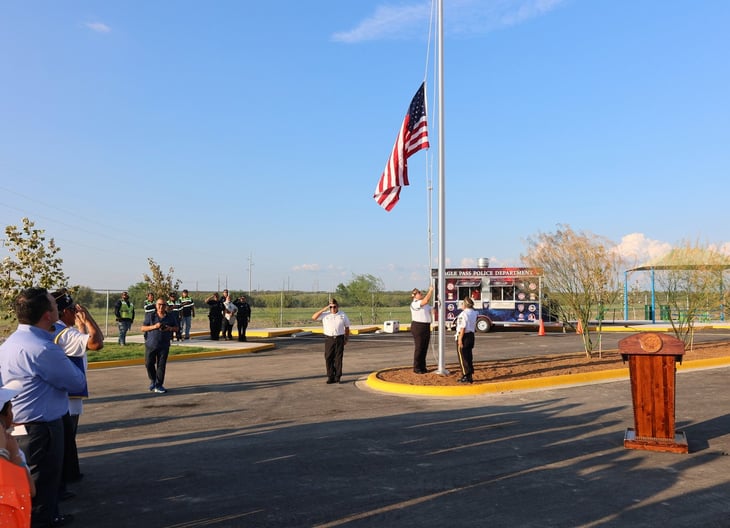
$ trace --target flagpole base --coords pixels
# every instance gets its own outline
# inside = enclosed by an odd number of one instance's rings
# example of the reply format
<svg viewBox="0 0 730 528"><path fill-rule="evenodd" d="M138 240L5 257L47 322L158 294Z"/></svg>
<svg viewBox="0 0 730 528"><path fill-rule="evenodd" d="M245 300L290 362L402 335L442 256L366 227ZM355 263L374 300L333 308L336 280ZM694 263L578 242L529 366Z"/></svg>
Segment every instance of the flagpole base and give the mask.
<svg viewBox="0 0 730 528"><path fill-rule="evenodd" d="M436 370L435 373L441 375L446 376L450 375L450 371L445 368L443 368Z"/></svg>

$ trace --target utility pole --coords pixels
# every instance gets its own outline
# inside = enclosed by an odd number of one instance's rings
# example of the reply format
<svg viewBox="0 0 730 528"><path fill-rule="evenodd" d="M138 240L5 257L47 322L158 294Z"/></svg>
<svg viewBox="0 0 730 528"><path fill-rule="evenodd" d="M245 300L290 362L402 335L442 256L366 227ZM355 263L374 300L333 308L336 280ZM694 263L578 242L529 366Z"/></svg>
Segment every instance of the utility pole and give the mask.
<svg viewBox="0 0 730 528"><path fill-rule="evenodd" d="M252 254L251 252L248 259L249 263L248 269L249 275L249 284L248 293L249 297L251 296L252 286L252 269L253 265Z"/></svg>

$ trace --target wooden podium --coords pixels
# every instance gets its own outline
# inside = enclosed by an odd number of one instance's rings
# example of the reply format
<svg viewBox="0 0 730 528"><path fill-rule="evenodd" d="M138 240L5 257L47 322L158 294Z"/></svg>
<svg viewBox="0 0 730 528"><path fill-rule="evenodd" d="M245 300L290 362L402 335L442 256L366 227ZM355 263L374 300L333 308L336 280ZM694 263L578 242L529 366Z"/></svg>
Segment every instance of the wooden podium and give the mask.
<svg viewBox="0 0 730 528"><path fill-rule="evenodd" d="M634 427L626 430L624 441L625 448L678 453L688 453L688 444L684 432L675 432L675 404L676 362L680 362L685 351L683 342L674 337L652 332L633 334L619 341L619 350L624 361L629 361L629 367L634 415Z"/></svg>

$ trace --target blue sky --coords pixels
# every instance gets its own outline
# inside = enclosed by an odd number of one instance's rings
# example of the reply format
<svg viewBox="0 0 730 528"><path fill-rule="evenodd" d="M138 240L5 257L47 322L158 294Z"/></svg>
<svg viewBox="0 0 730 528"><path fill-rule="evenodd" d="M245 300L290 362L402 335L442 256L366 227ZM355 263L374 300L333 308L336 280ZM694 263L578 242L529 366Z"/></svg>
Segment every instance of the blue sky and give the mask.
<svg viewBox="0 0 730 528"><path fill-rule="evenodd" d="M429 266L437 266L437 221L429 238L428 203L437 209L437 142L433 45L428 45L430 3L417 1L321 0L308 1L23 1L9 0L0 11L0 224L18 226L26 215L58 243L70 283L118 290L140 281L151 256L165 269L172 267L187 289L266 289L331 290L359 273L379 276L388 290L427 285ZM564 224L609 238L640 263L687 239L730 251L727 214L730 167L729 1L445 0L445 170L447 266L474 265L479 257L489 257L493 266L519 265L526 239ZM371 198L413 93L426 77L432 148L409 159L411 184L389 214ZM433 198L426 189L429 177L434 181Z"/></svg>

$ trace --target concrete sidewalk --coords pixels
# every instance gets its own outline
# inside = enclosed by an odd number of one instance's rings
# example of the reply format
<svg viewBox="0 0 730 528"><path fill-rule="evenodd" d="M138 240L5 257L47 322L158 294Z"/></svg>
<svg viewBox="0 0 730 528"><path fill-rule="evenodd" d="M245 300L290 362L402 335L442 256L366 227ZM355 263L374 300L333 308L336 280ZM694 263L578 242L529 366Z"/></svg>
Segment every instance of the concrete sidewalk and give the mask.
<svg viewBox="0 0 730 528"><path fill-rule="evenodd" d="M352 341L345 351L345 384L325 385L321 336L277 339L275 348L223 358L178 361L168 365L167 395L150 394L143 366L98 369L89 372L90 396L81 419L78 439L84 479L72 488L79 496L62 504L62 511L76 514L75 526L178 528L239 526L256 527L352 526L357 527L521 527L726 526L730 517L730 395L727 391L729 368L682 372L677 377L677 428L687 433L691 453L684 455L628 450L622 446L625 429L634 425L629 381L452 398L403 396L372 391L364 381L371 372L407 362L413 351L410 336L373 336Z"/></svg>

